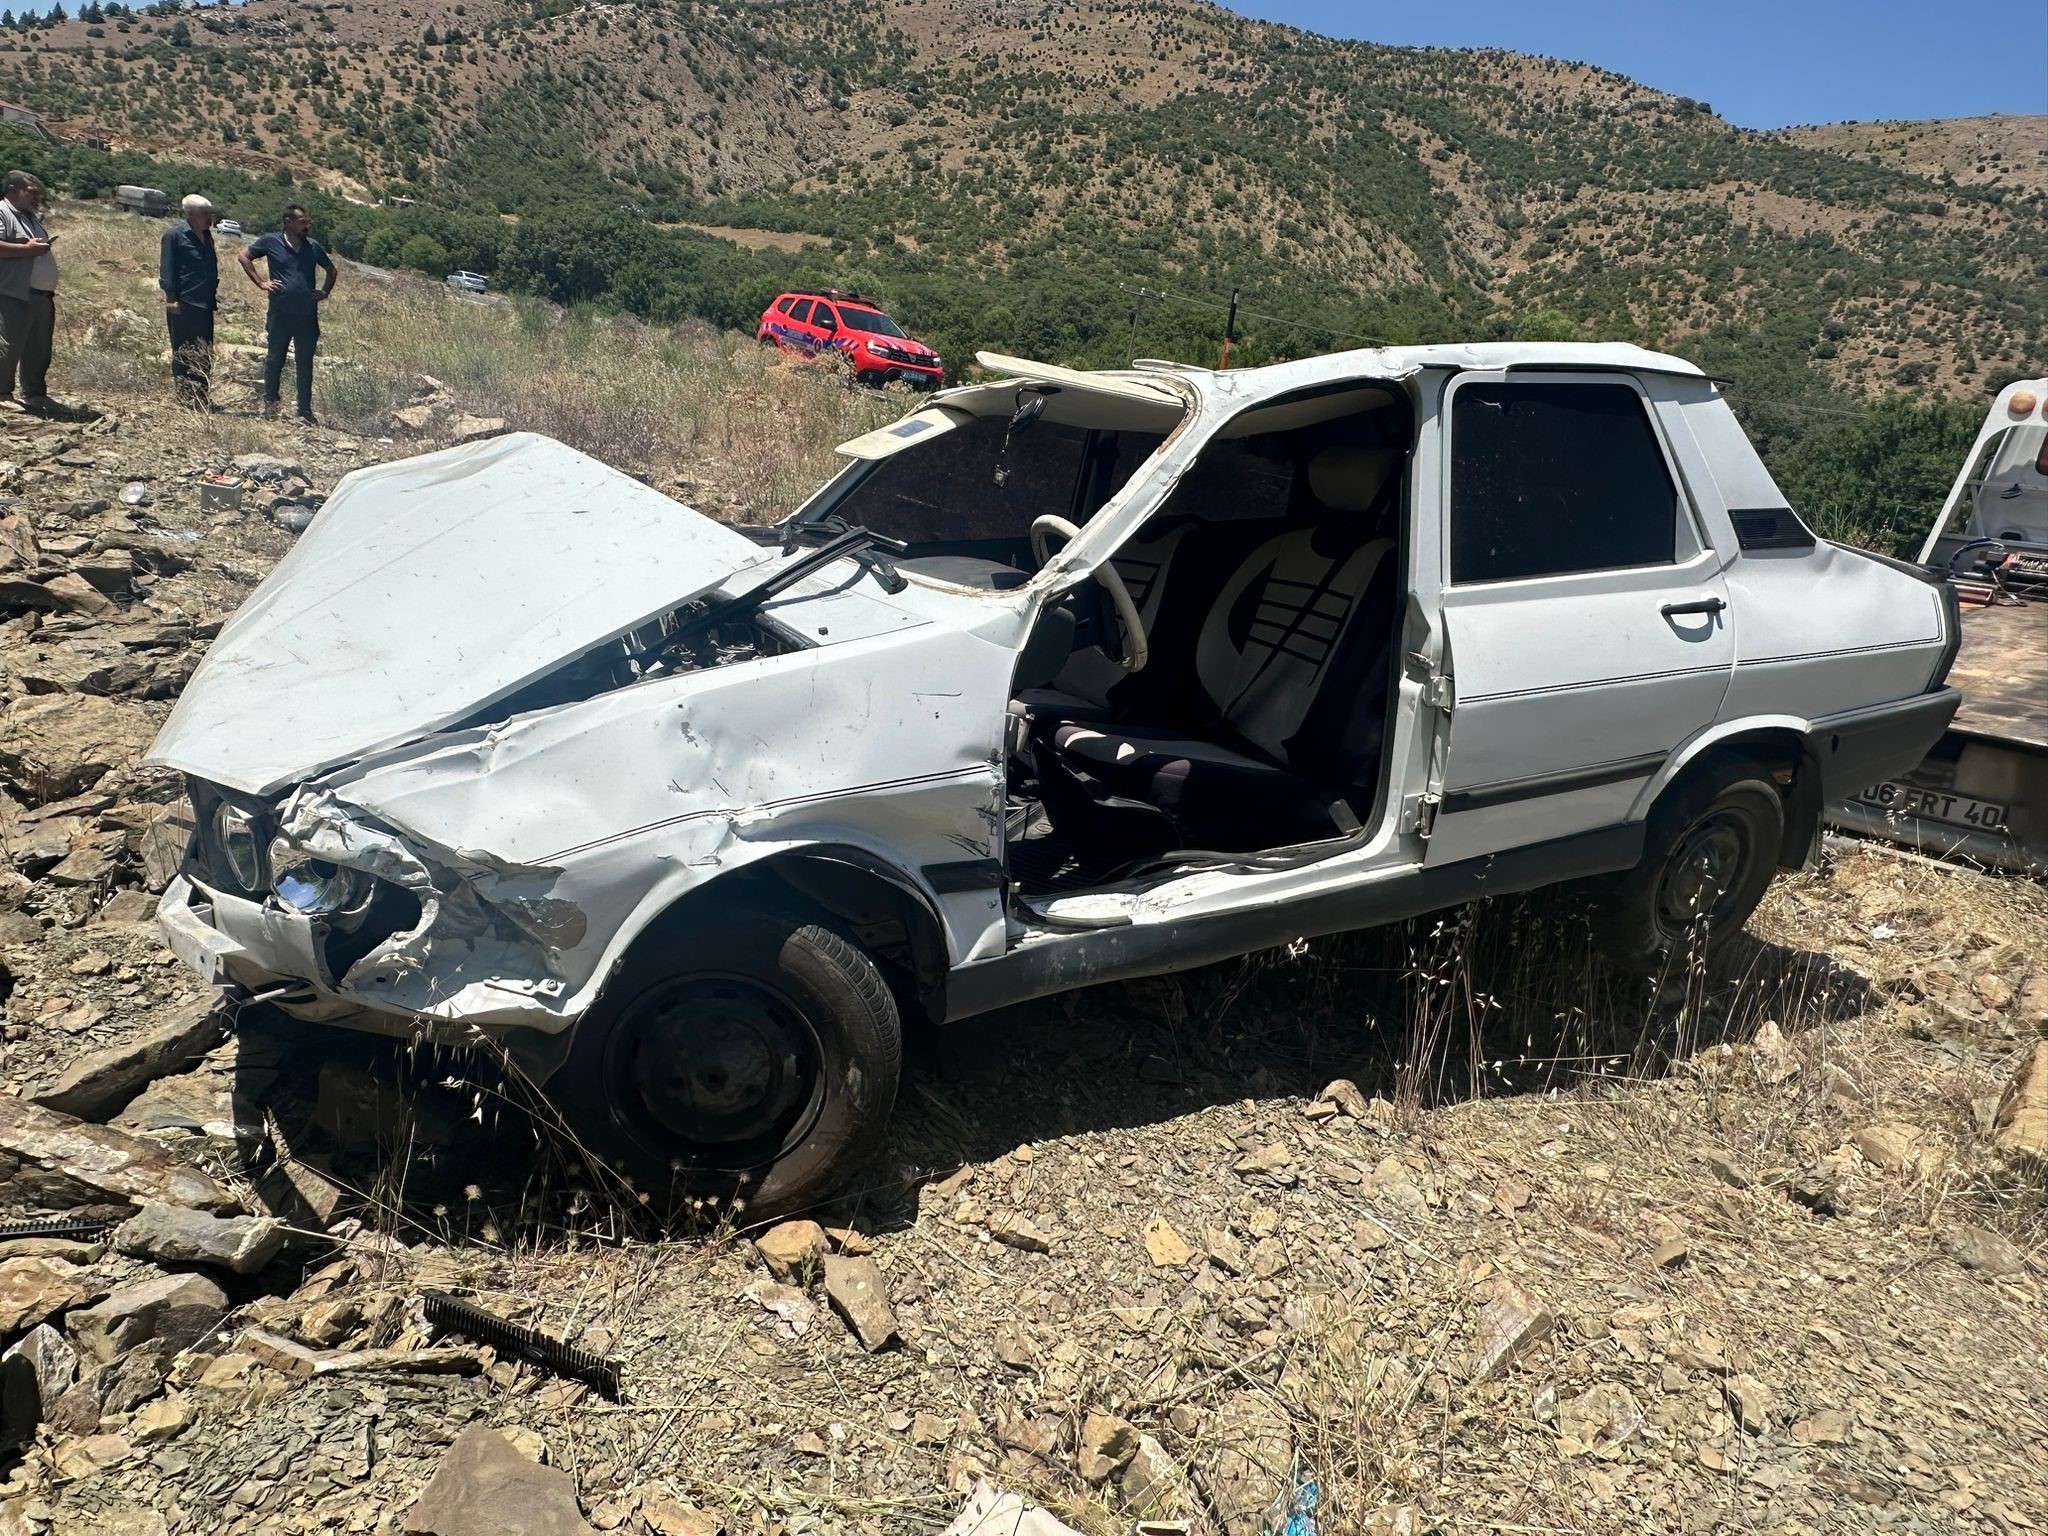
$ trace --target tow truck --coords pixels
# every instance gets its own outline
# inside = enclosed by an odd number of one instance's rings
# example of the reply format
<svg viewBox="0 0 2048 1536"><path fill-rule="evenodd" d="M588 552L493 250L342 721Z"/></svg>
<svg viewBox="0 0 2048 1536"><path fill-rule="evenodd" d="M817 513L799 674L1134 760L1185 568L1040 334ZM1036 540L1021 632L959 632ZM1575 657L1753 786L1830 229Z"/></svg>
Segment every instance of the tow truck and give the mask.
<svg viewBox="0 0 2048 1536"><path fill-rule="evenodd" d="M1829 821L1843 830L1884 839L1932 856L2031 875L2048 875L2048 377L2010 383L1998 394L1917 556L1920 565L1952 588L1962 620L1960 650L1948 677L1964 696L1952 724L1918 767L1901 777L1881 782L1830 808Z"/></svg>

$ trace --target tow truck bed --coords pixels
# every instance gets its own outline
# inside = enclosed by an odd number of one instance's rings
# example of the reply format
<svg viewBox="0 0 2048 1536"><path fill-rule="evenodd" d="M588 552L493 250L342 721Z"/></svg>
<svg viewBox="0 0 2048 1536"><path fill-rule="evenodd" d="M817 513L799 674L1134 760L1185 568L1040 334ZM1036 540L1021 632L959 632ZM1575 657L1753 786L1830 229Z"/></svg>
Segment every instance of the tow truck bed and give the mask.
<svg viewBox="0 0 2048 1536"><path fill-rule="evenodd" d="M2011 606L1963 608L1963 643L1948 680L1963 692L1963 700L1951 730L2048 750L2048 601Z"/></svg>

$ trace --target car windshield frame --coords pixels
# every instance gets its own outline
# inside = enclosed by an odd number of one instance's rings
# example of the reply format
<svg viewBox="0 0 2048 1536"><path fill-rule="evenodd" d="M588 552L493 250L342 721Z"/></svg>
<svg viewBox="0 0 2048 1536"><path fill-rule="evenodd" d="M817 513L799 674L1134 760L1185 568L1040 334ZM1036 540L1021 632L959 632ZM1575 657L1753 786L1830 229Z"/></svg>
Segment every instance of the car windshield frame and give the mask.
<svg viewBox="0 0 2048 1536"><path fill-rule="evenodd" d="M909 340L908 335L887 315L876 309L841 303L839 309L842 328L894 339ZM869 317L880 324L864 323Z"/></svg>

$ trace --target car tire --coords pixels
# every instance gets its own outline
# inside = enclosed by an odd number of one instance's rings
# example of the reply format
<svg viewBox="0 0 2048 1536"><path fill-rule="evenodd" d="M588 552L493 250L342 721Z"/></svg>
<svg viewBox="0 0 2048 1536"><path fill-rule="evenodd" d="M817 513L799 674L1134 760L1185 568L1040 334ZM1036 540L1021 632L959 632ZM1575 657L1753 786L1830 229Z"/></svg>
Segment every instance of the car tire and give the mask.
<svg viewBox="0 0 2048 1536"><path fill-rule="evenodd" d="M688 931L688 948L712 963L695 971L629 962L577 1029L567 1060L548 1091L586 1152L623 1176L663 1214L675 1214L698 1202L738 1202L748 1221L813 1205L836 1193L876 1152L885 1134L900 1079L901 1023L893 995L871 958L843 934L820 923L753 912L729 914Z"/></svg>
<svg viewBox="0 0 2048 1536"><path fill-rule="evenodd" d="M779 344L776 338L771 335L763 334L757 336L757 343L762 349L779 350Z"/></svg>
<svg viewBox="0 0 2048 1536"><path fill-rule="evenodd" d="M1784 802L1768 771L1748 760L1728 758L1712 764L1670 786L1648 816L1643 859L1632 869L1586 883L1593 939L1605 955L1623 969L1653 977L1664 975L1674 960L1683 962L1703 938L1704 953L1710 955L1741 931L1775 874L1785 828Z"/></svg>

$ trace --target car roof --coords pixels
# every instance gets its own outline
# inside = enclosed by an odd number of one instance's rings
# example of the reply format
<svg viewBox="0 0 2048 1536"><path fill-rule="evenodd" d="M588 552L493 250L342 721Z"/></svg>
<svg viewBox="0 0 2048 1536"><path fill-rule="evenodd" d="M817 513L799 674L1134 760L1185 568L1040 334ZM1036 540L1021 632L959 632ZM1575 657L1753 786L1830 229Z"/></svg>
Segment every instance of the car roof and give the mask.
<svg viewBox="0 0 2048 1536"><path fill-rule="evenodd" d="M1509 341L1435 344L1365 348L1232 371L1260 377L1261 382L1283 383L1292 374L1321 378L1334 370L1360 374L1380 372L1395 375L1434 369L1463 370L1542 369L1575 370L1592 368L1708 377L1696 364L1677 356L1619 342L1532 342ZM1140 360L1134 366L1143 370L1193 374L1211 371L1190 365Z"/></svg>

